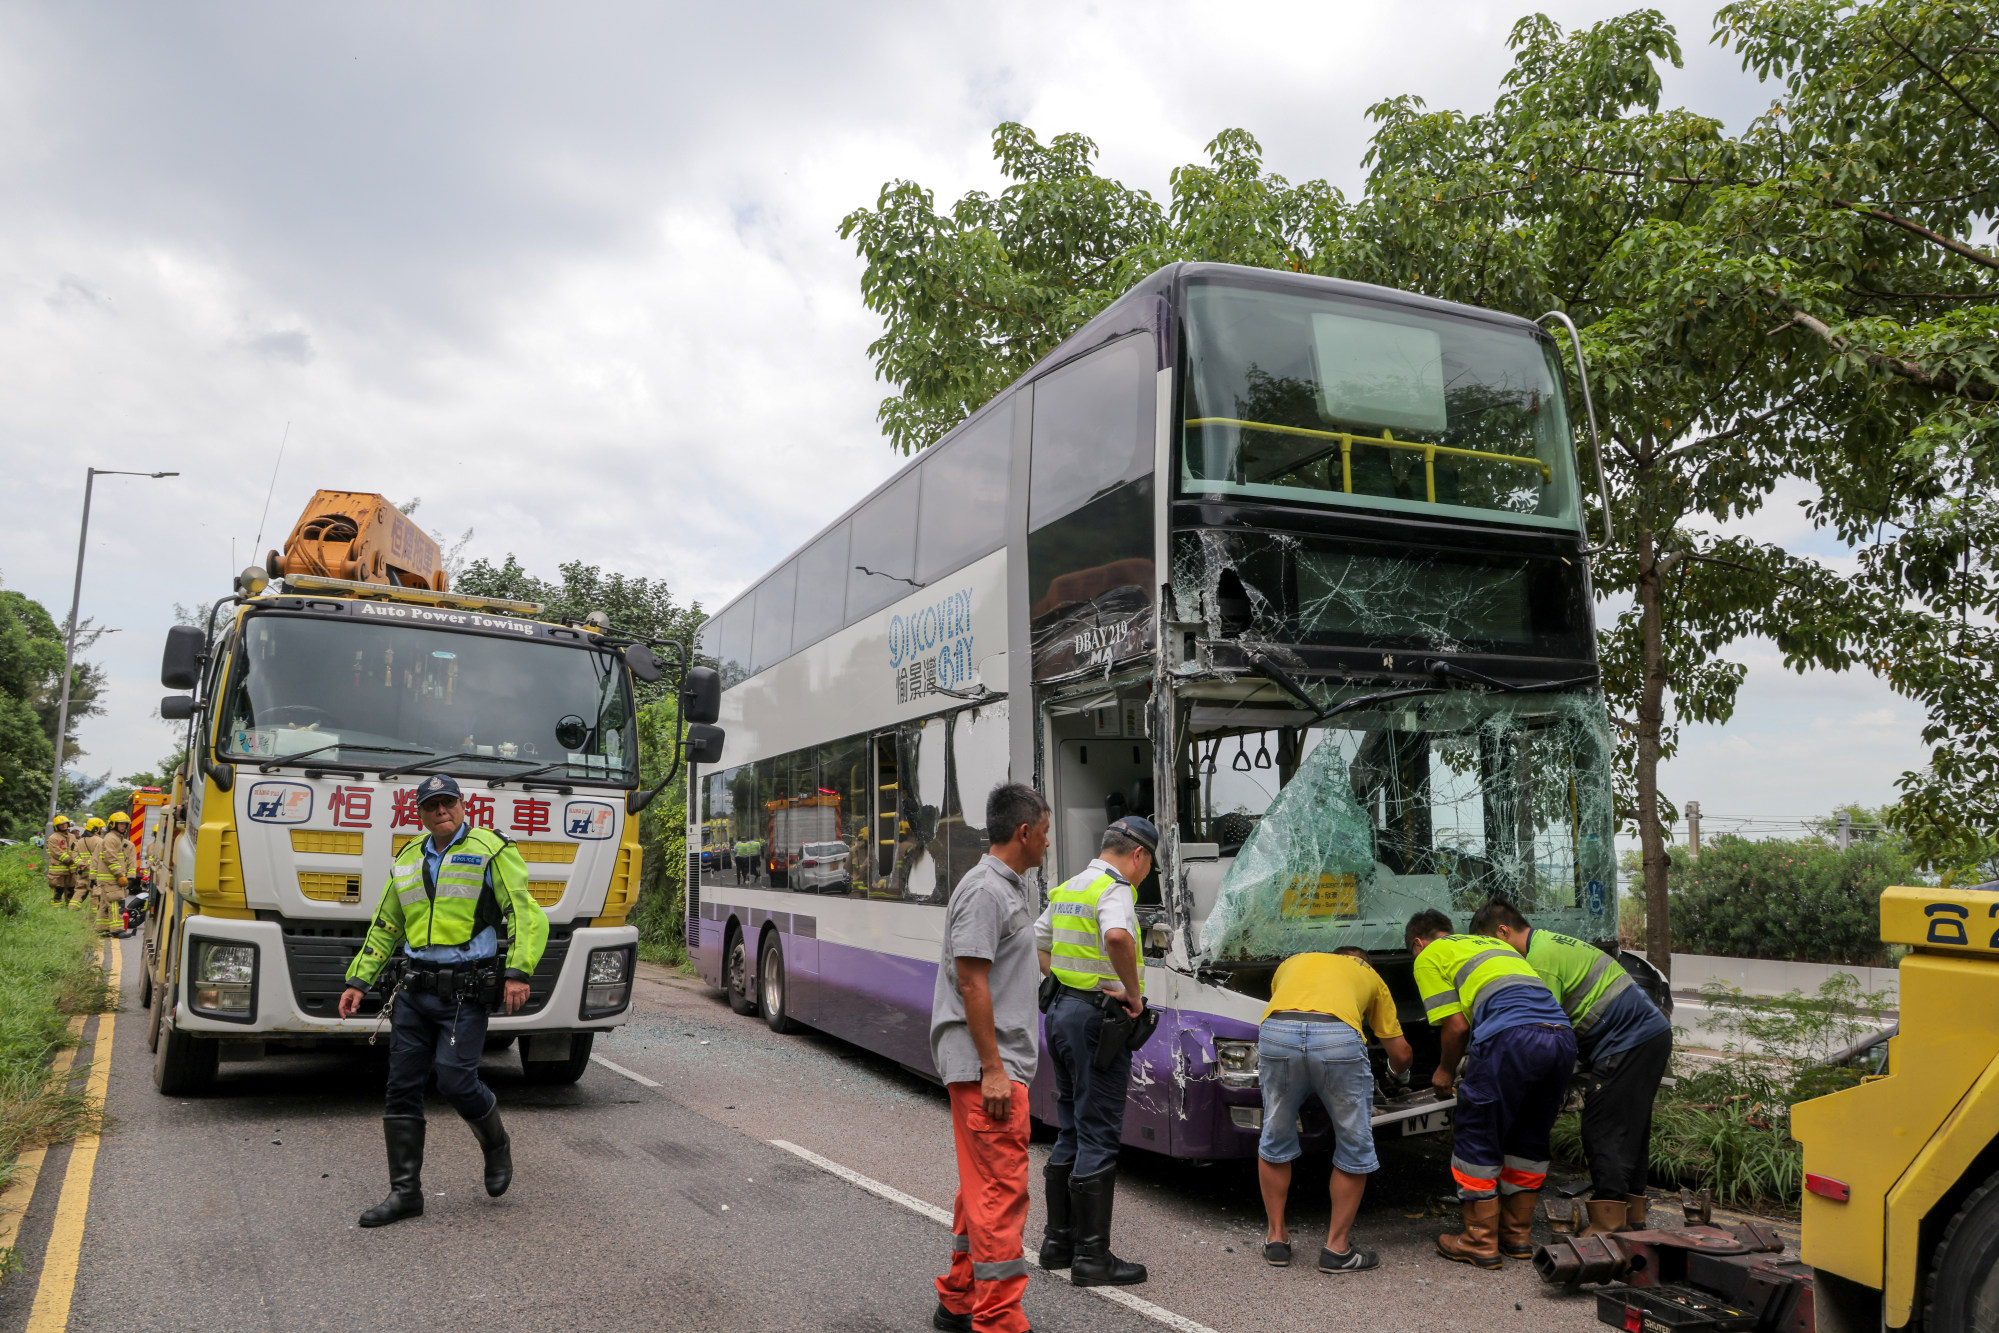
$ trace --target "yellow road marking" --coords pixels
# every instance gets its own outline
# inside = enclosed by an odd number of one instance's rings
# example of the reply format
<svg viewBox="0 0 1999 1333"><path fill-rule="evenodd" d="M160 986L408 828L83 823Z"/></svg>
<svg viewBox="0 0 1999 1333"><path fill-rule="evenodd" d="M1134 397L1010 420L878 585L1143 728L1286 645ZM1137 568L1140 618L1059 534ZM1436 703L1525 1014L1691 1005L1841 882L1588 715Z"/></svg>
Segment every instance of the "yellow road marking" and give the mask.
<svg viewBox="0 0 1999 1333"><path fill-rule="evenodd" d="M0 1192L0 1250L12 1248L18 1239L19 1228L32 1197L47 1150L45 1145L19 1153L16 1173L7 1188ZM59 1086L66 1078L72 1065L76 1048L72 1046L57 1053L51 1063L49 1083ZM84 1022L84 1015L75 1015L68 1022L71 1035L80 1038Z"/></svg>
<svg viewBox="0 0 1999 1333"><path fill-rule="evenodd" d="M67 1329L100 1136L91 1134L77 1138L70 1156L26 1333L62 1333ZM108 940L105 947L114 1009L99 1016L87 1084L87 1095L102 1106L108 1087L121 968L117 941Z"/></svg>

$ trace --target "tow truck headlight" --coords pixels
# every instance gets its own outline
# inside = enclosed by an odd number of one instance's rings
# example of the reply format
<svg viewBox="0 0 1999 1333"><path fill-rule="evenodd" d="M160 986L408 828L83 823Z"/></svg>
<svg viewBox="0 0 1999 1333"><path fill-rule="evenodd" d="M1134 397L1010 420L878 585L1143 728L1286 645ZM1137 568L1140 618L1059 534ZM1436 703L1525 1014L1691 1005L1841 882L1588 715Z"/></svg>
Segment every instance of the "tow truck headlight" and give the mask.
<svg viewBox="0 0 1999 1333"><path fill-rule="evenodd" d="M1225 1089L1250 1089L1259 1087L1257 1045L1254 1041L1231 1040L1216 1040L1214 1044L1217 1058L1218 1079Z"/></svg>
<svg viewBox="0 0 1999 1333"><path fill-rule="evenodd" d="M621 1011L629 1004L633 975L635 946L624 945L590 951L586 964L585 984L580 1016L585 1019L598 1018Z"/></svg>
<svg viewBox="0 0 1999 1333"><path fill-rule="evenodd" d="M190 974L189 1005L194 1012L206 1017L244 1022L254 1019L258 958L256 945L197 940L192 942L193 966Z"/></svg>

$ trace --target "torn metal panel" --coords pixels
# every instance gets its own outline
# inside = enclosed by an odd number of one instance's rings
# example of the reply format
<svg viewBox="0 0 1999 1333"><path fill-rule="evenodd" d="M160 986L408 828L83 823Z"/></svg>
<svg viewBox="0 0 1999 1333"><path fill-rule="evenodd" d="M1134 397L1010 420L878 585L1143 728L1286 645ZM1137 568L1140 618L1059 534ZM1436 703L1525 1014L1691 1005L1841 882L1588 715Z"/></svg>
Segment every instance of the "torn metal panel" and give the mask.
<svg viewBox="0 0 1999 1333"><path fill-rule="evenodd" d="M1539 924L1587 939L1608 938L1615 930L1609 735L1599 694L1513 695L1465 692L1411 699L1341 716L1311 731L1297 772L1255 821L1201 930L1201 957L1208 962L1263 960L1351 945L1379 951L1400 950L1407 918L1426 907L1444 911L1461 924L1489 897L1506 896Z"/></svg>

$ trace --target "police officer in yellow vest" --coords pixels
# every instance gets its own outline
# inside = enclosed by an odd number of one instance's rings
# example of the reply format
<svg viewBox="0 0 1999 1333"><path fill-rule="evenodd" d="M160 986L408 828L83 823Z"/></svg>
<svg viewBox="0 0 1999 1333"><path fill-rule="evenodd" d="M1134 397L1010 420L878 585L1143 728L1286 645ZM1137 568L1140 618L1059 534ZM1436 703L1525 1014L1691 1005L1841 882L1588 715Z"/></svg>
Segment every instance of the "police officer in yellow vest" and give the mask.
<svg viewBox="0 0 1999 1333"><path fill-rule="evenodd" d="M484 1183L489 1196L501 1196L511 1181L510 1139L501 1121L494 1093L477 1077L489 1019L483 995L501 972L504 1010L512 1014L529 1000L529 980L547 944L547 916L528 891L525 863L512 841L490 830L470 827L457 782L449 775L431 774L417 788L419 815L428 836L408 842L396 857L365 941L350 966L338 1009L342 1018L354 1016L365 994L400 944L400 979L387 1001L393 1012L384 1129L392 1188L387 1198L358 1219L362 1227L379 1227L423 1213L424 1087L434 1070L440 1092L471 1126L485 1156ZM510 943L503 963L498 957L498 931L505 925Z"/></svg>
<svg viewBox="0 0 1999 1333"><path fill-rule="evenodd" d="M1055 1063L1059 1131L1044 1171L1047 1223L1039 1260L1044 1269L1068 1267L1075 1286L1134 1285L1146 1281L1146 1267L1119 1259L1109 1248L1116 1171L1131 1065L1130 1049L1100 1054L1099 1042L1107 1017L1120 1013L1136 1018L1143 1010L1143 968L1139 954L1134 889L1151 871L1158 840L1158 829L1142 817L1128 816L1111 823L1103 837L1100 855L1080 874L1053 890L1035 929L1042 971L1060 983L1046 1013L1046 1046Z"/></svg>

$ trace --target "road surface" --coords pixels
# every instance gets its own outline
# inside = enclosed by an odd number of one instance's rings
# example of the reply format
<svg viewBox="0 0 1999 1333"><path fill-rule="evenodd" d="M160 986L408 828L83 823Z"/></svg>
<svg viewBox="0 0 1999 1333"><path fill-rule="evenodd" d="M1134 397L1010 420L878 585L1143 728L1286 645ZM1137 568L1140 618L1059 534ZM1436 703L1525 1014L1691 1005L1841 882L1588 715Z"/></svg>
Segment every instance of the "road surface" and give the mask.
<svg viewBox="0 0 1999 1333"><path fill-rule="evenodd" d="M155 1092L136 986L137 941L125 941L105 1096L111 1122L100 1142L50 1151L31 1186L18 1238L20 1270L0 1282L0 1333L76 1330L397 1330L435 1325L484 1330L921 1330L929 1327L931 1280L948 1259L948 1214L955 1182L947 1103L940 1089L898 1067L819 1034L776 1035L697 981L645 966L630 1023L596 1047L597 1060L574 1088L527 1087L511 1050L486 1057L515 1145L516 1183L500 1201L485 1197L471 1133L433 1097L423 1218L368 1232L353 1223L385 1193L379 1063L341 1051L224 1065L215 1091L201 1098L168 1099ZM1449 1184L1442 1137L1388 1141L1355 1234L1384 1259L1379 1271L1330 1277L1312 1266L1325 1221L1324 1162L1304 1164L1294 1185L1292 1227L1298 1262L1282 1271L1261 1262L1262 1216L1250 1163L1195 1166L1128 1150L1120 1181L1115 1246L1153 1272L1125 1304L1036 1271L1025 1304L1036 1329L1108 1333L1347 1329L1450 1333L1594 1330L1593 1298L1546 1291L1523 1262L1489 1274L1435 1258L1430 1237L1455 1222L1436 1201ZM102 1050L108 1015L88 1024L80 1071ZM1036 1137L1030 1253L1040 1233L1040 1136Z"/></svg>

